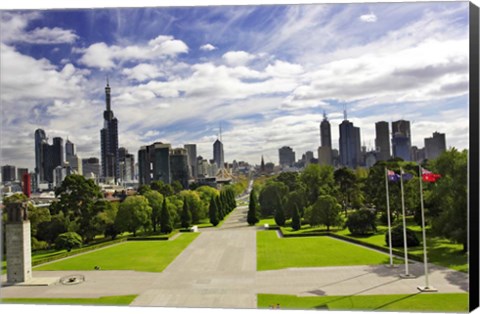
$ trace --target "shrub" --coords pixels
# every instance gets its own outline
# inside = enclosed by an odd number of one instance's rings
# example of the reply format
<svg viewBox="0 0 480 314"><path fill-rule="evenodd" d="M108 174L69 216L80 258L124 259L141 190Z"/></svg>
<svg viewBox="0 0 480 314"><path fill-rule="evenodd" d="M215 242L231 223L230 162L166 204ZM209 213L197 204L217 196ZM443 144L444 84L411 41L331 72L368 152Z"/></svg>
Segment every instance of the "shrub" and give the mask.
<svg viewBox="0 0 480 314"><path fill-rule="evenodd" d="M55 245L57 250L65 249L69 252L70 252L72 248L81 247L82 243L82 239L80 235L74 232L67 232L59 235L55 241Z"/></svg>
<svg viewBox="0 0 480 314"><path fill-rule="evenodd" d="M393 228L391 234L392 232L392 246L395 247L402 247L404 246L403 237L403 226L400 225ZM407 247L414 247L419 245L420 243L415 233L415 232L408 228L406 229L407 237ZM385 235L386 246L387 245L389 244L388 230Z"/></svg>
<svg viewBox="0 0 480 314"><path fill-rule="evenodd" d="M356 235L364 235L376 232L375 215L373 211L366 209L361 209L357 211L352 213L348 217L346 224L351 234Z"/></svg>
<svg viewBox="0 0 480 314"><path fill-rule="evenodd" d="M31 237L31 247L32 251L42 250L47 249L49 245L48 244L46 241L40 241L34 237Z"/></svg>

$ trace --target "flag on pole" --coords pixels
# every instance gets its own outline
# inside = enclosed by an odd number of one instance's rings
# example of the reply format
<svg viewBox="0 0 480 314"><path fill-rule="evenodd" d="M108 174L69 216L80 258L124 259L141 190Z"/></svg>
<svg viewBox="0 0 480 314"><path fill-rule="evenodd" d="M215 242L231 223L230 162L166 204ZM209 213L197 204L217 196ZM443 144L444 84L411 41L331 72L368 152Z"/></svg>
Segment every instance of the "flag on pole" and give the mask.
<svg viewBox="0 0 480 314"><path fill-rule="evenodd" d="M403 181L407 181L413 178L414 176L410 173L408 173L402 172L402 177Z"/></svg>
<svg viewBox="0 0 480 314"><path fill-rule="evenodd" d="M387 176L389 181L396 182L400 179L400 176L394 172L395 171L389 170L387 168Z"/></svg>
<svg viewBox="0 0 480 314"><path fill-rule="evenodd" d="M439 174L432 173L432 172L427 170L422 167L421 169L422 175L422 180L425 182L436 182L440 177L441 179L441 175Z"/></svg>

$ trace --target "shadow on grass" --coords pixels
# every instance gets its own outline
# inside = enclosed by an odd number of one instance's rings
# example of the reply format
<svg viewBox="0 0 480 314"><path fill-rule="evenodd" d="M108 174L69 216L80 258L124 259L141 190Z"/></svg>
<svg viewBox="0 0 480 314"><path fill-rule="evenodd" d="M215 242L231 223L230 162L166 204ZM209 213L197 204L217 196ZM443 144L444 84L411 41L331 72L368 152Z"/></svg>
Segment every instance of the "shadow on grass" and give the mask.
<svg viewBox="0 0 480 314"><path fill-rule="evenodd" d="M379 310L385 308L385 307L399 302L413 297L419 294L420 292L417 293L401 297L399 297L399 298L383 304L373 309L375 312L375 310Z"/></svg>
<svg viewBox="0 0 480 314"><path fill-rule="evenodd" d="M398 281L402 279L398 278L393 280L365 289L364 289L352 294L343 296L339 296L339 297L326 302L319 305L313 308L317 309L322 309L329 308L329 304L343 300L349 299L350 297L359 295L368 291L383 287ZM352 303L352 307L353 309L353 305ZM351 279L355 278L353 277L354 278L349 278Z"/></svg>

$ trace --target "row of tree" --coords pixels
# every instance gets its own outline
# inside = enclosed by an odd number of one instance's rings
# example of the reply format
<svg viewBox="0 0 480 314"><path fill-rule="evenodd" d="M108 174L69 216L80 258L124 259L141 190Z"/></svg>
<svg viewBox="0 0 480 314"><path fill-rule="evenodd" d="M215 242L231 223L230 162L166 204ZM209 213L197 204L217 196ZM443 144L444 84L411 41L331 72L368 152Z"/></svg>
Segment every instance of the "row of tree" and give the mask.
<svg viewBox="0 0 480 314"><path fill-rule="evenodd" d="M397 159L379 162L369 169L359 168L355 170L347 168L334 169L333 167L310 164L301 173L285 172L270 178L256 191L252 191L250 203L257 208L249 211L248 224L255 224L259 217L275 217L276 225L283 226L290 218L292 229L299 230L302 223L314 226L325 225L328 231L332 226L352 226L352 230L364 226L361 232L375 232L375 218L380 217L380 223L387 224L386 207L385 168L400 173L400 167L413 178L404 182L404 200L407 213L414 216L416 222L420 225L420 180L418 164ZM468 150L460 151L453 148L445 152L436 159L424 162L422 167L441 175L441 179L434 183L424 183L423 188L426 219L434 234L464 245L464 250L467 251L467 202ZM388 182L389 187L390 209L392 213L392 221L398 223L401 212L400 182ZM360 210L364 210L359 214L355 214L347 223L350 216ZM376 213L372 216L367 212Z"/></svg>
<svg viewBox="0 0 480 314"><path fill-rule="evenodd" d="M238 185L225 186L221 191L208 186L201 186L193 190L183 190L175 184L165 184L160 181L155 181L151 184L141 186L135 195L125 196L118 202L113 202L105 199L99 187L92 180L86 179L80 175L68 175L55 193L57 200L48 207L36 207L29 203L28 213L31 225L32 249L43 249L55 245L59 236L67 232L71 241L74 234L79 234L82 243L88 243L94 240L97 236L102 235L113 238L122 233L128 232L136 236L140 230L146 233L169 233L176 228L188 228L192 225L207 221L212 219L211 204L215 202L216 208L216 216L219 222L236 206L235 196ZM24 202L29 200L22 194L15 194L3 200L6 207L11 202Z"/></svg>

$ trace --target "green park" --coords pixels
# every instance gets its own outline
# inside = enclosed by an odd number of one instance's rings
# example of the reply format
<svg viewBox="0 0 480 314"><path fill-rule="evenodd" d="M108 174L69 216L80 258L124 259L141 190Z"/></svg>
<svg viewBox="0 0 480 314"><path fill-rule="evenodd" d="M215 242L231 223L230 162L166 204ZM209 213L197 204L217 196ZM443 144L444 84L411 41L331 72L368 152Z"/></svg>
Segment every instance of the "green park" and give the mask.
<svg viewBox="0 0 480 314"><path fill-rule="evenodd" d="M219 189L206 186L195 186L186 191L177 184L167 184L157 181L141 186L133 195L123 195L119 202L111 202L105 199L95 182L71 174L55 192L57 201L46 207L35 207L30 204L28 209L31 226L33 275L84 273L87 278L98 278L98 282L118 280L118 272L129 272L129 279L149 275L155 288L136 288L134 281L109 285L95 298L67 293L69 287L49 286L44 289L65 289L64 297L41 297L35 294L18 296L22 288L14 285L2 288L5 303L178 306L165 296L183 289L190 294L184 306L207 306L208 294L201 300L194 297L201 292L212 291L211 300L221 289L225 300L240 300L238 305L213 303L209 307L269 308L278 305L283 309L464 312L468 310L467 181L467 152L450 149L438 158L420 166L442 176L435 182L424 182L421 193L425 204L421 204L419 187L422 179L415 163L393 160L379 162L369 169L360 168L355 170L312 164L300 172L283 172L279 174L258 173L240 177ZM416 287L424 283L424 240L431 274L430 281L438 292L420 292ZM407 233L408 261L417 279L401 279L399 275L405 270L403 227ZM386 180L385 168L399 174L401 168L412 176L403 183L403 203L400 183ZM4 198L4 205L27 200L22 194ZM161 290L165 298L151 298L147 301L146 294ZM422 233L422 213L425 218L426 239ZM390 250L388 220L391 224L391 244ZM3 259L2 268L4 276L7 265ZM77 286L93 284L87 281ZM243 280L251 275L252 281Z"/></svg>

